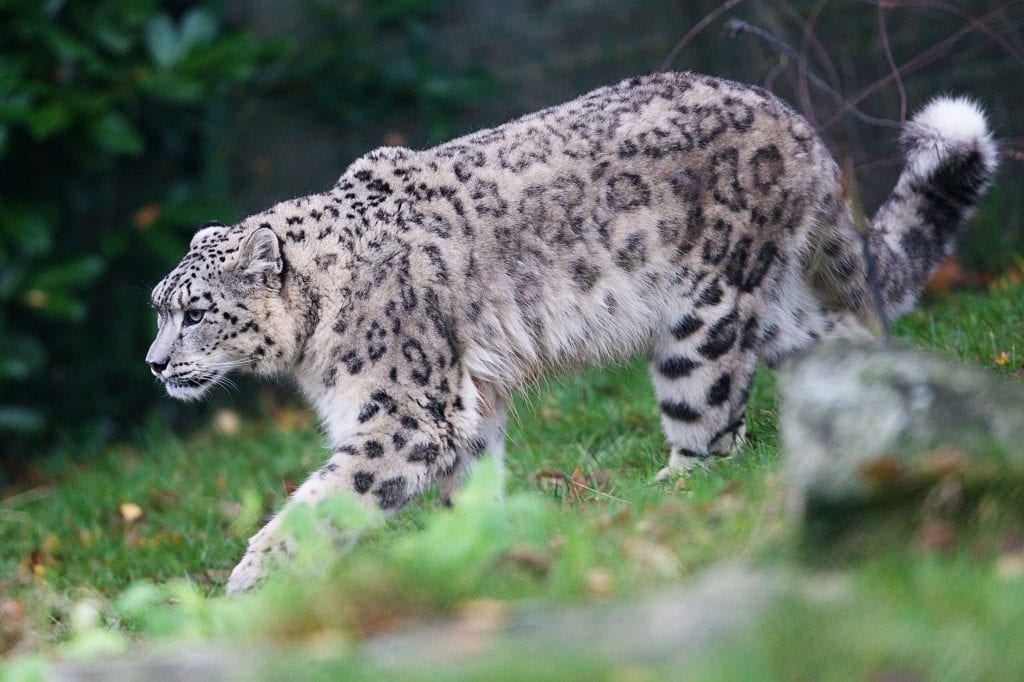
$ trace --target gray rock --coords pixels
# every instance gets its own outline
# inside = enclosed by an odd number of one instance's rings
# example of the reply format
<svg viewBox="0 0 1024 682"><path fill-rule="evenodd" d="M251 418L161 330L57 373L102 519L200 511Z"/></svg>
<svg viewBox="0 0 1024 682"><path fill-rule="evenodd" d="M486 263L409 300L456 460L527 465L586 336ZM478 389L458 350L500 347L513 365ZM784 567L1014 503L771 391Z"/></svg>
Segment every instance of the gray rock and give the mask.
<svg viewBox="0 0 1024 682"><path fill-rule="evenodd" d="M637 599L573 607L550 606L534 607L497 602L498 610L483 608L457 619L440 621L368 640L354 652L357 661L375 677L430 670L439 675L464 670L464 666L520 659L526 651L531 657L588 660L610 663L681 663L698 659L712 645L754 623L774 604L792 592L791 582L779 573L730 564L711 567L691 584L662 590ZM294 665L282 668L284 650L263 647L244 649L228 643L190 643L156 652L142 652L111 659L59 662L50 666L46 678L62 682L177 680L237 680L282 679L282 669L291 669L291 678L301 679L310 671L302 668L301 650L292 650Z"/></svg>
<svg viewBox="0 0 1024 682"><path fill-rule="evenodd" d="M199 680L214 682L256 679L256 675L267 662L266 653L258 653L216 643L190 643L170 650L141 653L129 656L81 661L62 661L52 664L46 675L46 679L56 682L149 682L157 680L169 682L184 682Z"/></svg>
<svg viewBox="0 0 1024 682"><path fill-rule="evenodd" d="M467 627L465 620L437 624L368 641L363 653L380 669L398 672L415 666L456 667L476 660L527 653L535 657L577 658L618 663L692 662L714 644L757 621L767 609L790 591L788 582L780 574L737 565L713 566L691 584L663 590L639 599L603 604L562 608L549 607L519 610L493 623L493 627Z"/></svg>
<svg viewBox="0 0 1024 682"><path fill-rule="evenodd" d="M780 427L791 511L801 512L809 502L829 504L858 504L927 486L929 481L952 476L959 480L980 483L1024 478L1024 385L987 371L902 345L891 347L860 343L823 344L787 362L780 373Z"/></svg>

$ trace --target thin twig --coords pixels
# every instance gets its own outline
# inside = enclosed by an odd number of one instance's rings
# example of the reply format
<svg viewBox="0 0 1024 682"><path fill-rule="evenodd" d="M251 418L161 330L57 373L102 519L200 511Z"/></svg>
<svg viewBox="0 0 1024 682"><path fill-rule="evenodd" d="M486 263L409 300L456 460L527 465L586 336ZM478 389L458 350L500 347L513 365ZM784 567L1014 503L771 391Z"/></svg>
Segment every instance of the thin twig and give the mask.
<svg viewBox="0 0 1024 682"><path fill-rule="evenodd" d="M51 491L50 486L46 485L42 485L31 489L20 492L3 499L0 503L0 507L8 509L15 509L26 504L42 499L49 495Z"/></svg>
<svg viewBox="0 0 1024 682"><path fill-rule="evenodd" d="M991 27L988 23L969 14L954 5L938 0L897 0L870 0L879 3L885 2L890 6L922 8L932 10L939 10L951 14L967 21L971 27L982 31L995 42L1020 65L1024 67L1024 53L1010 42L1000 33ZM996 8L1006 10L1021 5L1024 0L1011 0Z"/></svg>
<svg viewBox="0 0 1024 682"><path fill-rule="evenodd" d="M676 44L669 53L661 66L660 71L667 71L671 67L672 63L689 42L709 25L719 18L724 13L745 0L728 0L707 15L690 29Z"/></svg>
<svg viewBox="0 0 1024 682"><path fill-rule="evenodd" d="M893 78L897 87L900 101L900 115L899 120L901 124L906 121L907 103L907 98L903 82L895 62L888 35L885 16L886 8L885 3L880 2L877 7L877 14L880 34L884 52Z"/></svg>
<svg viewBox="0 0 1024 682"><path fill-rule="evenodd" d="M620 498L588 486L570 478L566 480L570 488L575 487L582 488L595 494L601 496L632 506L634 502Z"/></svg>
<svg viewBox="0 0 1024 682"><path fill-rule="evenodd" d="M810 16L805 19L801 13L787 0L772 0L776 5L802 26L802 31L804 39L809 45L813 47L818 60L825 71L831 85L836 90L840 90L840 80L838 72L827 50L818 38L815 32L815 26L817 18L830 0L820 0L812 10Z"/></svg>
<svg viewBox="0 0 1024 682"><path fill-rule="evenodd" d="M750 33L758 37L803 65L811 82L822 91L837 102L844 105L843 113L848 112L866 124L897 129L901 127L899 122L872 116L847 103L846 98L814 73L795 50L789 45L769 32L736 18L728 20L726 28L732 38L741 33ZM835 123L838 113L825 127L829 127Z"/></svg>
<svg viewBox="0 0 1024 682"><path fill-rule="evenodd" d="M899 166L904 163L904 158L895 155L894 157L878 158L857 165L856 170L858 174L860 174L880 168Z"/></svg>
<svg viewBox="0 0 1024 682"><path fill-rule="evenodd" d="M776 80L787 67L789 60L785 54L778 54L778 61L767 73L763 82L763 87L768 90L774 91L774 85Z"/></svg>
<svg viewBox="0 0 1024 682"><path fill-rule="evenodd" d="M800 76L799 80L800 104L806 118L813 125L815 130L819 130L818 125L818 119L814 110L814 106L811 102L811 93L807 83L810 70L810 60L808 56L812 37L815 37L814 26L829 0L818 0L811 9L811 13L804 22L804 28L800 41L800 65L799 70ZM833 87L834 90L839 91L837 87Z"/></svg>
<svg viewBox="0 0 1024 682"><path fill-rule="evenodd" d="M976 29L974 23L957 31L942 41L925 50L901 65L896 71L905 77L909 72L923 67L942 56L949 48L967 34ZM862 90L857 94L844 101L844 105L825 125L826 129L834 125L847 113L855 113L857 109L856 105L872 94L889 84L893 79L893 72L876 81ZM995 14L997 10L993 10L982 18L987 19Z"/></svg>

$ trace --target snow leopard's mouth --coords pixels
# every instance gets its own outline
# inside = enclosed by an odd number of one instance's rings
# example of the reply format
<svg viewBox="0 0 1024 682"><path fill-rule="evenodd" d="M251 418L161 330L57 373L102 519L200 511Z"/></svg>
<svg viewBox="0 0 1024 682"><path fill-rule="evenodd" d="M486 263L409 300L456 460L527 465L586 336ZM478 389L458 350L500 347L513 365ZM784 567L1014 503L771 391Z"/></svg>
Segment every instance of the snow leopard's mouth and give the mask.
<svg viewBox="0 0 1024 682"><path fill-rule="evenodd" d="M169 379L165 384L180 388L197 388L212 383L212 379L202 378L192 378L190 379L178 380Z"/></svg>
<svg viewBox="0 0 1024 682"><path fill-rule="evenodd" d="M215 384L219 376L216 372L198 376L176 377L168 378L163 381L164 386L170 396L179 399L190 399L197 398L203 394L206 390Z"/></svg>

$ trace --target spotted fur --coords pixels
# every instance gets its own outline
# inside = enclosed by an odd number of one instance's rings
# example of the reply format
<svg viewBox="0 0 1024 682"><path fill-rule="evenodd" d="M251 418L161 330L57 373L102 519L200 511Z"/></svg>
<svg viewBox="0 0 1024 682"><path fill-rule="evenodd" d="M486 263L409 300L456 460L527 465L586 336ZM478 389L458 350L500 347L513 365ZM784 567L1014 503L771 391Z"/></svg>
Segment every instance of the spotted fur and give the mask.
<svg viewBox="0 0 1024 682"><path fill-rule="evenodd" d="M864 258L833 158L805 120L763 89L698 75L665 73L624 81L569 102L425 151L385 147L358 159L329 191L285 202L232 226L208 225L196 234L184 259L152 292L161 327L147 359L172 396L197 397L232 368L293 375L322 417L332 455L296 492L289 504L314 502L333 490L348 490L385 510L394 510L435 482L447 497L472 461L486 449L501 456L509 393L545 373L646 352L671 452L666 472L727 451L743 435L743 413L754 366L760 360L773 362L823 336L858 333L869 314ZM944 100L949 106L927 109L903 133L908 165L891 198L870 224L887 306L892 314L907 309L983 193L995 168L995 150L982 119L962 123L968 103ZM268 559L289 549L277 518L255 536L229 583L229 590L247 589L266 573Z"/></svg>

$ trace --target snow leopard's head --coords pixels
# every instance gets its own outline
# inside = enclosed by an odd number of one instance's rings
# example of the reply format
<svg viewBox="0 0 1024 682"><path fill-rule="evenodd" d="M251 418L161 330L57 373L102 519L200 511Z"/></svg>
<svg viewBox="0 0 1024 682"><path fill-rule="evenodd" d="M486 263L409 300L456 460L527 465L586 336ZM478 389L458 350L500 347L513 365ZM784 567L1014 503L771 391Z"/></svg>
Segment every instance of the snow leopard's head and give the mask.
<svg viewBox="0 0 1024 682"><path fill-rule="evenodd" d="M289 356L294 335L282 332L290 326L281 293L284 262L278 237L266 223L255 225L244 223L231 227L210 222L197 232L182 260L153 290L150 303L157 313L158 332L146 356L147 365L173 398L196 399L221 380L230 370L238 368L264 373L278 371Z"/></svg>

